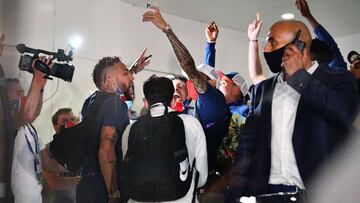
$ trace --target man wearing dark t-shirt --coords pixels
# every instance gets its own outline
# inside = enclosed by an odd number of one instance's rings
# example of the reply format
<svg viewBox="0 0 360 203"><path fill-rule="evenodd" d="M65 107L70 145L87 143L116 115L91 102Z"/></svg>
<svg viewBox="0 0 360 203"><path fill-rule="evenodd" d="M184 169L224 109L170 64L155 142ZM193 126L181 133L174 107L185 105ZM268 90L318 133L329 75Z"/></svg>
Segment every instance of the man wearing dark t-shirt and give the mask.
<svg viewBox="0 0 360 203"><path fill-rule="evenodd" d="M86 99L82 109L82 117L89 116L89 111L102 96L101 104L96 104L97 107L96 120L93 132L88 139L88 155L84 165L83 176L77 188L77 202L92 202L96 203L109 202L117 202L120 195L117 183L117 171L120 166L121 154L117 154L116 151L121 153L121 150L116 150L120 145L121 138L118 137L123 131L129 123L127 111L127 106L123 98L125 98L123 92L129 89L134 79L132 74L120 60L118 57L104 57L96 64L93 73L93 79L95 84L99 90Z"/></svg>

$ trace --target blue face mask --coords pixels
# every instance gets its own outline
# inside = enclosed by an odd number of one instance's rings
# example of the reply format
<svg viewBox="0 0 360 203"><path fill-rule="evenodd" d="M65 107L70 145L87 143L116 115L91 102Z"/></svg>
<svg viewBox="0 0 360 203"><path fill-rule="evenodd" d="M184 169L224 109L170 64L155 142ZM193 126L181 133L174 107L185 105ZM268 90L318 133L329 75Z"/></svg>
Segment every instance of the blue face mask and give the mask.
<svg viewBox="0 0 360 203"><path fill-rule="evenodd" d="M126 105L127 103L128 110L131 109L132 105L133 105L133 101L125 101Z"/></svg>

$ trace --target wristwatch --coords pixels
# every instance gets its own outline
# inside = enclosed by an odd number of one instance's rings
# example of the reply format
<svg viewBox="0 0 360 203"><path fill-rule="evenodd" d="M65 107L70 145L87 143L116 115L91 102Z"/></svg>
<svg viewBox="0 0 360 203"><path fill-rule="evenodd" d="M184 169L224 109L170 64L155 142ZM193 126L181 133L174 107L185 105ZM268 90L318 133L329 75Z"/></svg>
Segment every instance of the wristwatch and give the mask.
<svg viewBox="0 0 360 203"><path fill-rule="evenodd" d="M165 33L171 29L171 26L168 24L167 23L163 29L162 27L162 31Z"/></svg>
<svg viewBox="0 0 360 203"><path fill-rule="evenodd" d="M109 199L116 199L120 198L120 193L118 189L117 191L116 191L113 193L109 195Z"/></svg>

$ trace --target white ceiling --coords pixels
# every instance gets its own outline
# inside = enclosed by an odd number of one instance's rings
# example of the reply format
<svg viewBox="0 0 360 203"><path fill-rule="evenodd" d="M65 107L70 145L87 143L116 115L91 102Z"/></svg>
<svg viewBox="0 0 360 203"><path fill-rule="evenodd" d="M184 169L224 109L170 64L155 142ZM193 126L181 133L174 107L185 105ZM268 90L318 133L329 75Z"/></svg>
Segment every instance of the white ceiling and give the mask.
<svg viewBox="0 0 360 203"><path fill-rule="evenodd" d="M139 7L145 7L145 3L151 3L159 6L162 12L206 23L215 20L218 25L243 32L247 31L248 23L254 20L256 12L260 12L261 18L265 21L262 33L264 35L272 23L280 20L281 14L290 12L295 14L296 19L305 21L296 8L294 4L294 0L149 0L121 0ZM335 37L340 37L360 33L360 0L308 0L311 12L320 23Z"/></svg>

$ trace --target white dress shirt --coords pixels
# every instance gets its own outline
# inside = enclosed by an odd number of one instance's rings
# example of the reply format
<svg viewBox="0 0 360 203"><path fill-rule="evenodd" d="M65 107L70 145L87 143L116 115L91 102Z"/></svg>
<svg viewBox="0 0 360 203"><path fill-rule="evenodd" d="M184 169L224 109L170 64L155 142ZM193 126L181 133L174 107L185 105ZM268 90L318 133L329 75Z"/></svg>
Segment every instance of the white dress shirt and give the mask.
<svg viewBox="0 0 360 203"><path fill-rule="evenodd" d="M200 123L197 119L190 115L183 114L179 114L179 117L183 120L185 131L186 146L188 151L189 161L192 165L194 158L196 159L195 166L196 171L194 170L192 183L187 194L183 197L177 200L168 202L169 203L188 203L192 201L195 182L195 172L198 171L199 173L199 178L197 187L203 186L206 182L208 174L207 153L206 140L204 132L202 127ZM123 134L122 141L122 147L123 157L125 156L128 148L128 139L132 123L125 129ZM164 112L165 108L163 105L151 108L150 112L152 117L162 116ZM136 203L136 201L130 199L127 203ZM173 111L168 107L167 107L169 112ZM197 198L195 198L197 203Z"/></svg>
<svg viewBox="0 0 360 203"><path fill-rule="evenodd" d="M298 105L301 95L290 86L283 79L284 74L282 72L278 77L273 96L272 103L271 133L271 163L269 183L272 184L295 185L302 189L305 189L304 184L299 173L293 148L292 139ZM307 70L311 75L317 68L319 64L315 61L311 67Z"/></svg>

